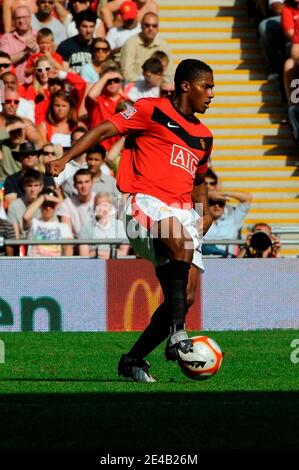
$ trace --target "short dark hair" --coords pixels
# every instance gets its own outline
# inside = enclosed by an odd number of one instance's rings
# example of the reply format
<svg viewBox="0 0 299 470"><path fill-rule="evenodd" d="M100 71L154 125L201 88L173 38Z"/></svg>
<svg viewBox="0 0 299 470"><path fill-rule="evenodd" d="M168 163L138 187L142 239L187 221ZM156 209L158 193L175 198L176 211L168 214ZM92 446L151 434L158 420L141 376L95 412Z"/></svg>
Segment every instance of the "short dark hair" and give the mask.
<svg viewBox="0 0 299 470"><path fill-rule="evenodd" d="M100 153L103 159L105 158L106 154L106 150L102 145L98 144L88 150L87 153L87 155L95 153Z"/></svg>
<svg viewBox="0 0 299 470"><path fill-rule="evenodd" d="M205 176L210 178L214 180L215 180L216 184L218 181L218 177L216 173L210 168L208 168Z"/></svg>
<svg viewBox="0 0 299 470"><path fill-rule="evenodd" d="M146 72L150 72L154 74L161 75L163 74L163 67L161 61L157 58L153 58L151 57L145 61L142 66L142 68L143 72L148 71Z"/></svg>
<svg viewBox="0 0 299 470"><path fill-rule="evenodd" d="M179 63L176 69L175 74L174 80L175 84L175 90L177 95L181 95L181 83L184 81L188 81L190 82L194 80L199 78L202 74L207 73L213 73L212 68L207 64L197 59L185 59Z"/></svg>
<svg viewBox="0 0 299 470"><path fill-rule="evenodd" d="M79 169L75 174L74 173L73 180L76 185L76 182L77 176L84 175L89 175L92 179L92 174L90 172L88 168L83 168Z"/></svg>
<svg viewBox="0 0 299 470"><path fill-rule="evenodd" d="M42 185L44 181L44 179L43 173L40 172L40 171L33 169L28 169L23 175L19 182L19 186L24 189L24 188L27 184L35 182L40 182Z"/></svg>
<svg viewBox="0 0 299 470"><path fill-rule="evenodd" d="M96 24L97 19L97 15L90 9L89 8L86 10L82 11L76 15L75 22L77 28L79 28L79 27L83 21L87 21Z"/></svg>
<svg viewBox="0 0 299 470"><path fill-rule="evenodd" d="M51 29L45 27L38 30L37 35L37 39L43 38L50 37L53 39L54 39L53 33Z"/></svg>

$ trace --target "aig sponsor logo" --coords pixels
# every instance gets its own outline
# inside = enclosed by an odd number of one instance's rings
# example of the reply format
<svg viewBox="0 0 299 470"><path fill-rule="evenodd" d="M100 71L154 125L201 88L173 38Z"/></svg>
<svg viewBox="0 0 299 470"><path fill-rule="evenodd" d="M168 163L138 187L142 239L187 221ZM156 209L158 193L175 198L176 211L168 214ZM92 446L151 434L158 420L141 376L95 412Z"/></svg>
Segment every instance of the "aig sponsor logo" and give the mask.
<svg viewBox="0 0 299 470"><path fill-rule="evenodd" d="M198 164L199 158L189 150L181 146L174 144L173 146L171 158L170 163L175 166L177 166L183 169L189 173L194 177L196 172L196 169Z"/></svg>

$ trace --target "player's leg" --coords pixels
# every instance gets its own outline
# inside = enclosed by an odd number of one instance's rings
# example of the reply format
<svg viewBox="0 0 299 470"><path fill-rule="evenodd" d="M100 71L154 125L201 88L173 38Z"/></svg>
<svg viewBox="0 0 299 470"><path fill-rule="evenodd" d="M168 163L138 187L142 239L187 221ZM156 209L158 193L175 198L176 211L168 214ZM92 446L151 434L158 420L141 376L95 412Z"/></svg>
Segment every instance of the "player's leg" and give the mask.
<svg viewBox="0 0 299 470"><path fill-rule="evenodd" d="M185 353L189 351L192 346L185 329L185 317L189 308L187 294L189 279L189 273L193 257L194 249L193 241L190 235L181 223L176 217L158 221L158 235L156 240L156 250L157 258L168 259L167 263L161 264L157 267L156 272L163 291L166 308L170 315L169 336L165 352L167 360L176 360L178 357L178 349Z"/></svg>
<svg viewBox="0 0 299 470"><path fill-rule="evenodd" d="M152 315L151 320L149 324L137 340L131 349L128 354L137 358L143 359L147 356L169 336L170 330L170 326L172 325L171 310L167 308L167 307L164 301ZM187 309L193 304L198 280L198 268L192 264L189 271L187 290Z"/></svg>

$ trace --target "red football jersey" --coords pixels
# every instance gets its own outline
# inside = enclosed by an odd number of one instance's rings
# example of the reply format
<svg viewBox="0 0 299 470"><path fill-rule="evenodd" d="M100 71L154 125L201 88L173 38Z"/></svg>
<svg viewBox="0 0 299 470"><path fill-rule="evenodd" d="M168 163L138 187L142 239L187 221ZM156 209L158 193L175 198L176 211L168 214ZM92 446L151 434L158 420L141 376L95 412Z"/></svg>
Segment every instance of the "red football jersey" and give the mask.
<svg viewBox="0 0 299 470"><path fill-rule="evenodd" d="M213 138L211 133L203 123L196 119L192 121L187 119L185 115L177 110L168 98L142 98L126 111L114 115L108 120L123 134L127 134L125 148L120 161L117 176L117 183L120 191L128 193L144 193L155 197L168 204L176 203L181 206L186 203L191 203L191 195L196 175L206 172L208 159L212 149Z"/></svg>

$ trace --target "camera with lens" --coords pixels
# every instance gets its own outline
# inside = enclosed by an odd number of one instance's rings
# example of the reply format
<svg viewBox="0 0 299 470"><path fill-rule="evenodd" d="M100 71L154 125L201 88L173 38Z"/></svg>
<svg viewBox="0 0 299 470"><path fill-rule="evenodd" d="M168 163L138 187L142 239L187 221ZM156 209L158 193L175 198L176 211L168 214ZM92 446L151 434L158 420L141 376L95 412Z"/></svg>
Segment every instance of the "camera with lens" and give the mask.
<svg viewBox="0 0 299 470"><path fill-rule="evenodd" d="M250 247L255 253L257 257L261 257L265 250L272 246L272 241L270 237L266 232L262 231L256 231L252 236L250 242Z"/></svg>

